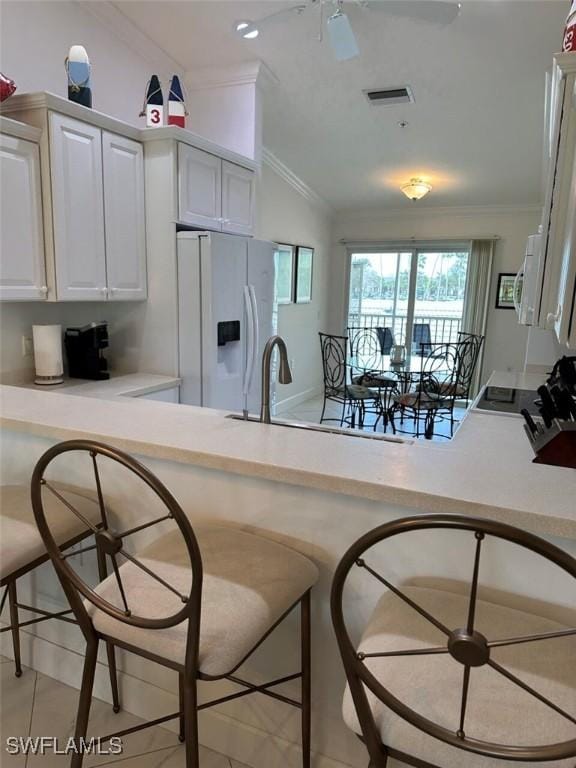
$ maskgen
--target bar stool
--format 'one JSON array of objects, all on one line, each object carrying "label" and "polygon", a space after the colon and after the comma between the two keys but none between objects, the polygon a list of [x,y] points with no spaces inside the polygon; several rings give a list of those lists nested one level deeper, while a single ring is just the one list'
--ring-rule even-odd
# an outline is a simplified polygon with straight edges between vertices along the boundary
[{"label": "bar stool", "polygon": [[[576,579],[576,560],[566,552],[532,534],[498,522],[458,516],[432,515],[404,518],[382,526],[366,534],[347,551],[336,570],[331,595],[332,618],[348,682],[344,698],[343,715],[347,726],[365,742],[373,768],[385,768],[389,757],[418,768],[500,768],[509,762],[527,768],[535,763],[556,768],[574,768],[576,753],[576,630],[572,616],[563,622],[547,617],[552,613],[539,607],[547,616],[528,611],[516,596],[502,604],[491,593],[479,598],[482,544],[488,539],[499,539],[532,551]],[[470,587],[463,593],[435,586],[394,584],[372,547],[395,537],[394,547],[405,533],[436,530],[457,532],[459,548],[449,550],[463,552],[462,531],[470,536]],[[358,647],[352,643],[344,617],[342,592],[353,568],[387,589],[375,607]]]},{"label": "bar stool", "polygon": [[[32,501],[36,523],[87,642],[87,647],[75,733],[77,745],[86,737],[98,647],[101,640],[179,672],[180,711],[147,723],[152,726],[179,717],[181,741],[185,741],[186,768],[199,768],[197,711],[253,693],[261,693],[301,709],[303,768],[310,767],[310,591],[319,576],[316,566],[300,553],[261,537],[220,526],[204,525],[193,528],[173,495],[147,468],[123,452],[93,441],[81,440],[61,443],[48,450],[38,461],[32,477]],[[91,457],[100,508],[100,527],[92,527],[97,542],[112,564],[113,573],[93,590],[74,569],[70,561],[61,557],[61,549],[54,536],[46,499],[54,484],[45,476],[55,458],[73,453]],[[261,684],[254,684],[236,675],[237,669],[296,606],[300,608],[301,671]],[[131,493],[136,508],[145,514],[153,505],[142,500],[147,492],[163,508],[160,517],[145,520],[131,528],[119,530],[111,528],[102,479],[101,464],[110,462],[117,488],[121,472],[125,481],[142,481],[142,492]],[[198,706],[197,680],[223,680],[236,682],[243,690]],[[130,547],[134,534],[145,531],[150,542],[150,528],[159,525],[174,527],[141,549]],[[301,679],[302,695],[299,701],[269,689],[292,680]],[[83,756],[80,749],[72,758],[72,768],[81,768]],[[100,739],[126,735],[143,727],[138,726]]]},{"label": "bar stool", "polygon": [[[10,625],[2,628],[0,632],[11,631],[12,637],[16,677],[22,676],[20,645],[20,628],[48,620],[52,618],[76,624],[75,620],[68,615],[72,613],[71,609],[55,612],[50,612],[37,607],[19,603],[17,595],[17,580],[49,560],[49,556],[35,522],[30,496],[30,487],[17,485],[0,486],[0,588],[5,588],[0,604],[0,613],[3,609],[7,598],[9,603]],[[59,483],[55,485],[55,495],[47,502],[52,514],[62,505],[74,505],[79,509],[80,516],[54,515],[53,535],[65,557],[97,548],[95,544],[81,549],[66,553],[69,548],[93,535],[93,527],[99,523],[99,508],[96,496],[81,488]],[[114,711],[119,712],[119,705],[114,648],[109,644],[107,648],[114,707]],[[19,609],[36,614],[36,618],[20,622]],[[106,565],[103,557],[98,556],[100,578],[106,578]]]}]

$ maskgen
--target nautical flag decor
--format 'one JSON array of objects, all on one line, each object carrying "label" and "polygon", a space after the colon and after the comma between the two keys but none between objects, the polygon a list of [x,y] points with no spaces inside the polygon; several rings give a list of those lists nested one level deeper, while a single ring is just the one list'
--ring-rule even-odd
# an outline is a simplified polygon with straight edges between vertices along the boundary
[{"label": "nautical flag decor", "polygon": [[187,113],[180,81],[177,75],[174,75],[171,81],[168,100],[168,125],[176,125],[183,128],[185,127],[185,120]]},{"label": "nautical flag decor", "polygon": [[16,85],[14,81],[0,72],[0,102],[4,101],[16,91]]},{"label": "nautical flag decor", "polygon": [[91,65],[86,51],[84,47],[80,45],[74,45],[70,48],[68,56],[65,60],[65,64],[68,80],[68,99],[73,102],[92,108],[91,73]]},{"label": "nautical flag decor", "polygon": [[143,108],[139,117],[146,117],[146,127],[160,127],[164,125],[164,102],[160,82],[157,75],[152,75],[148,83],[145,95]]}]

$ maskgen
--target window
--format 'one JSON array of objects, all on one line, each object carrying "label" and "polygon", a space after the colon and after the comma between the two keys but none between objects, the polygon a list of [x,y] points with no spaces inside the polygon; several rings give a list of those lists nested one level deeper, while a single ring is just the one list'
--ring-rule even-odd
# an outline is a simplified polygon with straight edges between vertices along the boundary
[{"label": "window", "polygon": [[462,325],[469,260],[469,247],[406,248],[401,250],[355,251],[350,254],[348,327],[387,327],[391,329],[395,343],[406,345],[409,349],[421,343],[440,343],[455,342]]}]

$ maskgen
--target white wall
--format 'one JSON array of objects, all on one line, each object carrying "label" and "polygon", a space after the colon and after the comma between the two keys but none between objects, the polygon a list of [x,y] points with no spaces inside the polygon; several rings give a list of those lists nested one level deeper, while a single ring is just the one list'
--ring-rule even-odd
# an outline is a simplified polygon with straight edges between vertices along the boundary
[{"label": "white wall", "polygon": [[329,213],[319,205],[307,199],[265,163],[258,187],[258,212],[257,237],[273,241],[314,247],[312,302],[307,304],[292,304],[279,306],[279,332],[286,340],[290,359],[293,363],[293,384],[277,387],[277,399],[280,409],[291,407],[320,391],[322,381],[321,362],[319,350],[318,333],[328,328],[328,311],[331,298],[329,290],[329,270],[331,259],[331,218]]},{"label": "white wall", "polygon": [[[523,370],[527,339],[527,329],[518,325],[514,311],[495,309],[496,287],[499,272],[516,273],[521,265],[528,235],[535,233],[540,222],[540,211],[536,209],[515,210],[507,209],[462,208],[458,209],[433,209],[413,210],[406,213],[389,211],[343,212],[338,215],[334,239],[365,240],[453,239],[457,238],[468,239],[476,237],[496,235],[500,238],[496,244],[491,287],[484,359],[484,378],[493,370]],[[334,257],[332,293],[340,298],[340,306],[345,307],[344,283],[346,267],[346,254],[344,246],[337,246]],[[345,322],[343,317],[333,316],[333,324],[342,326]]]}]

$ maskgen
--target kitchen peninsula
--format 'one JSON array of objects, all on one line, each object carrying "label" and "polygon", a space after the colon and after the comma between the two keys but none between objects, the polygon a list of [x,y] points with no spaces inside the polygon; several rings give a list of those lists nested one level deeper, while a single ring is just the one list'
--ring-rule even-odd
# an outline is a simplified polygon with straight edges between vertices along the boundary
[{"label": "kitchen peninsula", "polygon": [[[321,768],[361,764],[362,752],[355,739],[339,726],[343,677],[327,613],[330,583],[335,565],[352,540],[378,524],[413,513],[441,512],[494,518],[537,533],[576,554],[576,474],[572,470],[535,465],[520,419],[470,411],[453,440],[445,443],[392,442],[231,420],[225,412],[122,396],[129,386],[92,385],[91,397],[8,386],[1,387],[2,483],[27,483],[36,460],[48,446],[62,440],[89,437],[114,445],[139,457],[169,487],[193,522],[207,518],[281,541],[311,557],[321,569],[321,580],[314,597],[315,748]],[[298,723],[283,720],[282,710],[266,702],[248,710],[231,703],[201,715],[202,743],[245,762],[277,768],[298,764]],[[144,717],[157,717],[174,706],[176,683],[152,665],[126,657],[121,660],[124,709]],[[82,641],[76,630],[53,626],[38,624],[38,636],[26,634],[24,658],[34,656],[34,667],[77,686]],[[541,575],[528,555],[516,551],[510,559],[495,544],[490,571],[483,581],[538,600],[549,598],[550,581],[544,565]],[[420,574],[444,579],[448,560],[465,583],[469,576],[469,557],[448,551],[439,560],[422,541],[409,555],[390,563],[397,577],[406,581]],[[284,652],[287,671],[293,661],[283,649],[289,647],[283,631],[275,634],[252,661],[251,674],[258,676]],[[369,584],[367,590],[357,595],[354,622],[359,628],[379,590]],[[112,503],[126,506],[130,520],[147,519],[147,514],[112,483]],[[565,606],[574,605],[573,587],[557,585],[556,599]],[[108,699],[105,668],[100,668],[96,696]],[[522,382],[508,375],[491,380],[501,384]],[[66,480],[87,484],[87,477],[71,477],[68,469]],[[56,594],[43,583],[39,595]],[[529,585],[524,578],[527,572],[533,575]],[[29,585],[34,598],[37,583]]]}]

